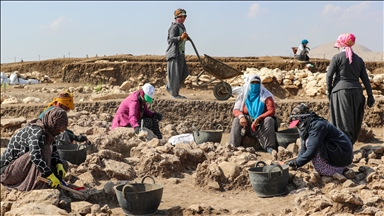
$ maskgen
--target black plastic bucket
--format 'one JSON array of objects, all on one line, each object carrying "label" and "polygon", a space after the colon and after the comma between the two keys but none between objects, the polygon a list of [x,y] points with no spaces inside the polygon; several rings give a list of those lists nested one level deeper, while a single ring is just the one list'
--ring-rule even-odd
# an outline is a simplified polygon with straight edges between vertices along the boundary
[{"label": "black plastic bucket", "polygon": [[286,148],[289,144],[294,143],[295,143],[298,138],[299,138],[299,134],[297,129],[295,128],[291,128],[286,130],[278,131],[276,133],[276,138],[278,145],[283,147]]},{"label": "black plastic bucket", "polygon": [[[195,143],[198,144],[204,143],[205,142],[209,142],[220,143],[222,138],[223,131],[223,127],[221,125],[217,125],[216,128],[216,130],[205,130],[199,131],[194,127],[193,135]],[[219,128],[221,129],[218,129]]]},{"label": "black plastic bucket", "polygon": [[85,161],[87,152],[87,146],[84,144],[64,144],[62,145],[58,145],[57,147],[58,149],[57,150],[61,159],[68,161],[73,164],[79,165]]},{"label": "black plastic bucket", "polygon": [[[127,184],[118,185],[114,187],[118,201],[123,210],[125,214],[130,215],[145,215],[152,214],[156,213],[160,204],[162,198],[163,190],[163,186],[159,184],[155,184],[155,180],[150,176],[146,176],[142,178],[142,183],[137,183]],[[153,184],[143,183],[146,177],[153,179]]]},{"label": "black plastic bucket", "polygon": [[[248,169],[249,174],[251,183],[253,188],[256,192],[259,197],[269,197],[283,195],[287,193],[287,188],[289,177],[289,171],[288,173],[289,165],[278,165],[280,164],[272,165],[266,165],[266,162],[260,161],[255,164],[255,167]],[[263,164],[264,166],[259,167],[258,164]]]}]

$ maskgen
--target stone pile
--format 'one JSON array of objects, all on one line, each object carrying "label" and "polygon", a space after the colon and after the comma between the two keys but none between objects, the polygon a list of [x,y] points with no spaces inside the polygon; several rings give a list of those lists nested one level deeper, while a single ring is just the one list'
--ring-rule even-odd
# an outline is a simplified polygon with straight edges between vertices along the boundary
[{"label": "stone pile", "polygon": [[[300,70],[298,69],[287,71],[276,68],[274,69],[269,69],[264,67],[260,69],[254,68],[248,68],[244,71],[241,72],[245,73],[232,81],[230,86],[243,86],[245,77],[251,74],[257,74],[261,77],[263,84],[269,83],[275,80],[285,89],[302,89],[305,91],[306,95],[312,97],[322,95],[327,95],[326,82],[326,73],[322,72],[314,72],[314,73],[307,69]],[[368,75],[373,91],[373,95],[375,95],[375,98],[383,98],[382,90],[384,92],[384,74],[373,74],[367,70]],[[199,79],[201,83],[207,83],[211,81],[214,77],[207,73],[200,75]],[[185,82],[185,83],[193,86],[197,86],[196,81],[196,76],[189,76]],[[209,86],[213,86],[220,81],[215,79]],[[364,85],[362,85],[362,86],[364,90]]]}]

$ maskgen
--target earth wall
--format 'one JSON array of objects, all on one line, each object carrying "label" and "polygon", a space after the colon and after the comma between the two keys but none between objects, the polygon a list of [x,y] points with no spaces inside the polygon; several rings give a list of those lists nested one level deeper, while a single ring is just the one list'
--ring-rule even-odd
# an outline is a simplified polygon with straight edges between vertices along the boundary
[{"label": "earth wall", "polygon": [[[168,123],[177,124],[183,123],[191,126],[195,126],[201,130],[215,129],[217,124],[221,124],[226,132],[229,132],[233,118],[232,110],[234,105],[234,101],[203,101],[197,100],[193,101],[187,100],[182,101],[178,100],[157,100],[151,105],[150,109],[163,114],[163,121],[160,122],[162,127]],[[286,124],[288,120],[290,112],[296,104],[303,102],[306,103],[311,109],[319,115],[329,120],[329,104],[327,100],[319,101],[301,101],[297,100],[286,102],[276,102],[276,114],[279,125],[282,126],[281,123]],[[1,118],[10,116],[17,117],[22,116],[29,120],[37,117],[45,107],[44,103],[40,105],[31,104],[27,106],[23,105],[1,105]],[[108,113],[114,115],[121,101],[122,100],[114,100],[112,101],[88,102],[77,102],[75,111],[80,112],[84,110],[94,114]],[[366,107],[364,119],[368,126],[373,127],[382,127],[384,124],[384,100],[380,100],[371,108]]]}]

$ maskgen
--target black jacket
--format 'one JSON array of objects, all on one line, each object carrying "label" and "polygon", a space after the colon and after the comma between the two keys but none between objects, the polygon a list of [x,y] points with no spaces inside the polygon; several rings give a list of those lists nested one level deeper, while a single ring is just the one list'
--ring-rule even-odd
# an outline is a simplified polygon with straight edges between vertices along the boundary
[{"label": "black jacket", "polygon": [[304,165],[313,159],[320,150],[320,156],[326,160],[328,164],[333,166],[340,167],[347,166],[351,164],[353,159],[353,147],[351,142],[345,134],[339,130],[334,126],[325,120],[317,118],[311,121],[308,131],[308,137],[304,143],[304,138],[301,138],[301,149],[297,158],[296,161],[297,166],[299,167]]}]

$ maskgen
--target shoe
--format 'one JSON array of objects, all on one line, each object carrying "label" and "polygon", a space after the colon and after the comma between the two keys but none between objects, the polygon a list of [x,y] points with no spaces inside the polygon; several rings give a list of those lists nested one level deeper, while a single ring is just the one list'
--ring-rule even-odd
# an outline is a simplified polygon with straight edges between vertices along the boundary
[{"label": "shoe", "polygon": [[355,172],[351,169],[346,168],[344,172],[343,173],[344,176],[349,179],[354,179],[355,177]]},{"label": "shoe", "polygon": [[176,95],[178,96],[173,96],[173,98],[178,99],[186,99],[186,97],[181,95]]}]

